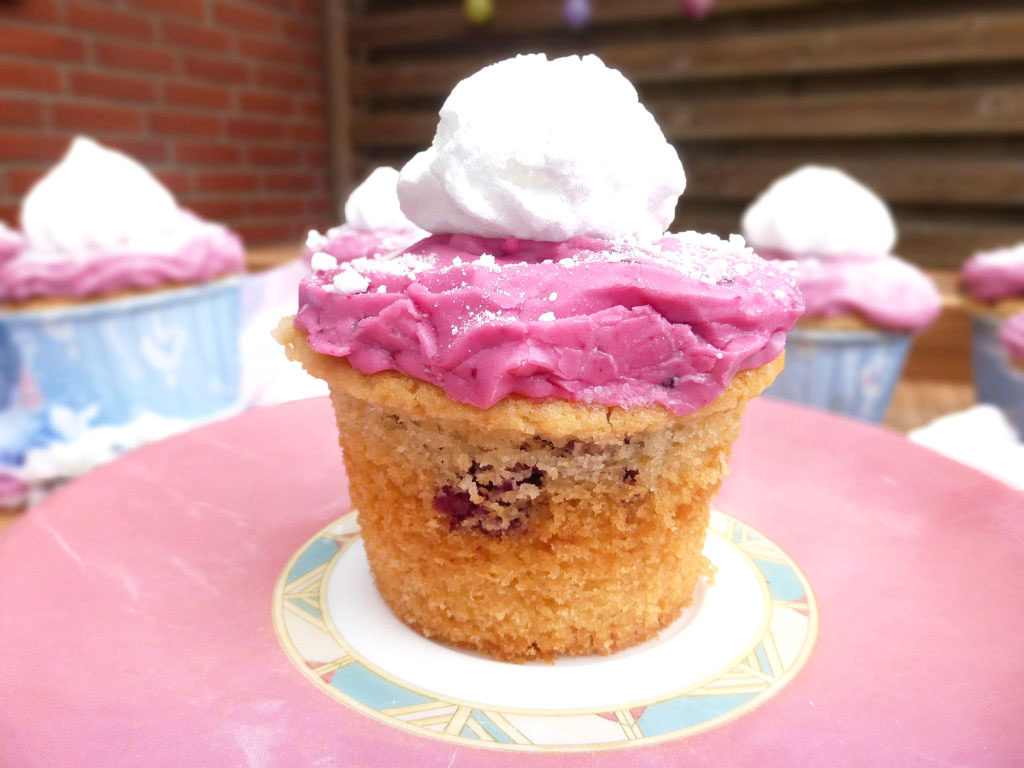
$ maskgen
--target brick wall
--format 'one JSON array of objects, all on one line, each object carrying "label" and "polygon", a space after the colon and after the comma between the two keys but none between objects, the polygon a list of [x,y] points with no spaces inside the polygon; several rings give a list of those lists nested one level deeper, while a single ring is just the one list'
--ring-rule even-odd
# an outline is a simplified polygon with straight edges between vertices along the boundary
[{"label": "brick wall", "polygon": [[333,222],[329,191],[319,0],[0,0],[0,219],[16,224],[20,199],[42,172],[59,158],[72,134],[82,132],[133,155],[155,172],[182,202],[203,216],[232,226],[252,245],[295,240],[309,227]]}]

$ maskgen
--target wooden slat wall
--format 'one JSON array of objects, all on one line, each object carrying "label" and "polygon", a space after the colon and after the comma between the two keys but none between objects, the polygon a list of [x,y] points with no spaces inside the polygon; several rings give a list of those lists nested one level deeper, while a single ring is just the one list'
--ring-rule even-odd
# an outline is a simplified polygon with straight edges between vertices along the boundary
[{"label": "wooden slat wall", "polygon": [[772,179],[803,162],[841,165],[873,187],[892,204],[900,223],[902,254],[928,267],[956,267],[974,249],[1024,240],[1024,1],[997,0],[718,0],[713,15],[700,23],[682,17],[679,0],[592,0],[594,23],[579,35],[563,28],[561,0],[496,0],[497,15],[482,29],[466,24],[457,0],[347,0],[347,89],[342,94],[350,120],[335,131],[336,157],[347,158],[338,187],[339,196],[379,163],[399,166],[432,138],[440,104],[454,83],[485,64],[518,52],[597,53],[632,79],[665,132],[678,146],[690,179],[675,226],[726,233],[736,230],[743,207]]}]

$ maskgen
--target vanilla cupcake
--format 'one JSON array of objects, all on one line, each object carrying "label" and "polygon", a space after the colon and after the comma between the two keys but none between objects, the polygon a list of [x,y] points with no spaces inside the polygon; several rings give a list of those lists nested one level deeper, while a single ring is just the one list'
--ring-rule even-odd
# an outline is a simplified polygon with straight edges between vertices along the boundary
[{"label": "vanilla cupcake", "polygon": [[55,408],[76,428],[122,426],[153,415],[185,423],[204,420],[234,408],[238,397],[238,277],[244,254],[240,240],[222,226],[205,222],[178,206],[171,193],[144,168],[129,157],[82,137],[74,139],[65,157],[28,192],[21,209],[22,248],[0,263],[0,337],[7,337],[19,361],[19,387],[6,404],[9,409],[42,413],[43,430]]},{"label": "vanilla cupcake", "polygon": [[512,662],[568,654],[607,654],[650,638],[678,617],[709,568],[702,552],[712,498],[727,470],[728,455],[747,402],[768,386],[781,368],[785,336],[803,307],[791,276],[755,256],[742,242],[694,233],[664,236],[686,181],[678,158],[626,79],[594,57],[555,59],[533,54],[493,64],[458,84],[444,105],[433,145],[403,168],[398,191],[410,220],[435,234],[400,253],[323,266],[300,284],[298,316],[284,319],[277,332],[289,355],[330,385],[354,503],[376,587],[396,616],[425,636]]},{"label": "vanilla cupcake", "polygon": [[330,229],[323,234],[313,229],[307,236],[305,258],[309,264],[318,253],[323,253],[341,263],[358,258],[373,257],[401,250],[428,235],[405,217],[400,208],[397,193],[398,171],[391,167],[384,166],[376,168],[350,195],[344,206],[344,224]]},{"label": "vanilla cupcake", "polygon": [[838,169],[807,165],[775,181],[744,213],[742,227],[746,239],[762,257],[783,261],[793,271],[807,306],[804,314],[787,343],[787,368],[771,388],[770,395],[875,422],[882,420],[902,370],[913,334],[927,327],[941,312],[941,298],[932,280],[916,267],[892,255],[896,240],[896,225],[885,203],[866,187]]}]

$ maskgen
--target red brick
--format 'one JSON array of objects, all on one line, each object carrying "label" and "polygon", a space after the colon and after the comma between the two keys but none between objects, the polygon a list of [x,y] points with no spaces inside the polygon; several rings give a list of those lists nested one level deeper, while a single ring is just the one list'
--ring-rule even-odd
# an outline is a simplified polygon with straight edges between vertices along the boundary
[{"label": "red brick", "polygon": [[280,115],[291,115],[294,111],[294,100],[289,96],[283,94],[262,92],[244,92],[240,94],[240,107],[245,112],[259,112]]},{"label": "red brick", "polygon": [[317,142],[321,143],[327,141],[327,133],[325,124],[321,122],[315,123],[306,123],[289,126],[289,137],[300,141]]},{"label": "red brick", "polygon": [[168,159],[168,152],[165,142],[157,140],[131,137],[119,137],[112,139],[104,139],[104,144],[110,147],[121,151],[141,162],[148,164],[165,163]]},{"label": "red brick", "polygon": [[8,3],[0,6],[0,19],[14,19],[47,22],[58,21],[59,15],[56,0],[31,0],[31,2]]},{"label": "red brick", "polygon": [[6,162],[14,160],[32,160],[52,162],[59,158],[68,145],[67,137],[45,136],[33,133],[0,132],[0,156]]},{"label": "red brick", "polygon": [[98,62],[105,65],[136,71],[140,70],[153,73],[173,73],[176,68],[176,56],[170,51],[152,46],[130,44],[98,40],[95,44],[96,57]]},{"label": "red brick", "polygon": [[225,58],[187,54],[184,58],[184,72],[190,76],[202,79],[231,83],[238,83],[247,81],[247,67],[243,62],[230,60]]},{"label": "red brick", "polygon": [[205,16],[205,0],[131,0],[134,6],[156,11],[162,14],[189,17],[202,20]]},{"label": "red brick", "polygon": [[58,32],[54,32],[37,27],[12,24],[0,17],[0,50],[7,56],[23,55],[41,62],[64,61],[82,61],[85,57],[85,43],[79,37]]},{"label": "red brick", "polygon": [[293,92],[297,91],[307,93],[320,91],[323,86],[322,78],[319,72],[290,69],[286,69],[266,67],[259,67],[256,72],[256,82],[260,85],[272,88],[281,89]]},{"label": "red brick", "polygon": [[159,135],[206,136],[217,136],[220,132],[220,119],[218,115],[185,114],[174,112],[159,111],[152,113],[149,117],[149,129]]},{"label": "red brick", "polygon": [[307,46],[298,41],[294,43],[283,43],[273,39],[258,37],[242,37],[239,42],[239,49],[242,54],[250,58],[274,61],[280,64],[295,65],[300,63],[299,59],[303,56],[303,49]]},{"label": "red brick", "polygon": [[230,105],[231,97],[231,92],[224,88],[190,83],[168,82],[163,85],[163,100],[167,105],[206,108],[220,110],[226,109]]},{"label": "red brick", "polygon": [[229,28],[246,30],[255,32],[272,33],[277,30],[278,15],[271,11],[235,3],[219,0],[214,6],[214,18],[223,25]]},{"label": "red brick", "polygon": [[84,2],[72,2],[67,9],[69,26],[77,30],[86,30],[112,36],[129,37],[135,40],[149,40],[153,38],[153,23],[149,18],[129,11],[120,10]]},{"label": "red brick", "polygon": [[12,225],[19,221],[19,204],[11,202],[0,205],[0,221],[4,221],[9,223]]},{"label": "red brick", "polygon": [[152,102],[155,95],[155,89],[152,81],[148,79],[86,71],[74,71],[70,73],[71,90],[75,95],[79,95],[120,101],[143,102]]},{"label": "red brick", "polygon": [[187,171],[183,170],[170,169],[153,172],[154,174],[164,185],[176,195],[186,194],[192,190],[191,174]]},{"label": "red brick", "polygon": [[185,48],[223,53],[229,49],[231,42],[231,36],[225,32],[206,26],[185,21],[165,19],[161,23],[161,39],[165,41]]},{"label": "red brick", "polygon": [[102,106],[79,103],[57,103],[52,106],[52,114],[55,127],[66,130],[87,131],[138,132],[142,130],[142,115],[136,110],[110,106]]},{"label": "red brick", "polygon": [[292,221],[272,222],[260,221],[258,222],[244,222],[233,225],[233,229],[240,234],[248,246],[276,244],[298,241],[308,229],[304,224]]},{"label": "red brick", "polygon": [[303,115],[316,120],[324,120],[326,117],[326,106],[324,100],[320,98],[301,99],[299,112]]},{"label": "red brick", "polygon": [[235,219],[244,217],[247,211],[247,202],[237,198],[199,198],[183,197],[181,203],[202,217],[214,221],[221,221],[229,219]]},{"label": "red brick", "polygon": [[9,127],[20,126],[38,128],[42,127],[44,118],[42,108],[37,100],[30,99],[0,96],[0,120],[4,125]]},{"label": "red brick", "polygon": [[56,92],[60,90],[60,81],[59,72],[51,66],[45,66],[15,61],[0,61],[0,88],[44,92]]},{"label": "red brick", "polygon": [[224,165],[238,165],[241,161],[241,151],[237,146],[230,144],[225,144],[190,142],[177,143],[174,152],[176,161],[183,164]]},{"label": "red brick", "polygon": [[322,44],[320,32],[320,24],[319,20],[311,20],[304,18],[286,18],[282,20],[282,30],[285,36],[289,39],[306,41],[304,42],[314,41],[318,47]]},{"label": "red brick", "polygon": [[306,213],[306,201],[304,196],[295,196],[270,199],[253,200],[249,202],[250,213],[255,216],[300,216]]},{"label": "red brick", "polygon": [[299,13],[306,16],[319,18],[321,11],[321,0],[292,0],[292,7]]},{"label": "red brick", "polygon": [[283,173],[279,172],[271,174],[266,177],[266,188],[273,191],[294,191],[307,190],[317,187],[318,181],[317,174],[307,171],[298,171],[290,173]]},{"label": "red brick", "polygon": [[249,164],[265,166],[290,165],[294,166],[300,164],[301,154],[297,148],[291,147],[262,146],[257,145],[248,147],[247,154]]},{"label": "red brick", "polygon": [[227,120],[227,135],[232,138],[241,139],[280,139],[285,137],[287,132],[287,126],[279,121],[237,118]]},{"label": "red brick", "polygon": [[329,162],[330,156],[326,147],[320,146],[313,146],[306,149],[306,162],[315,166],[324,166]]},{"label": "red brick", "polygon": [[8,169],[8,186],[11,193],[19,198],[24,196],[29,190],[42,176],[48,170],[49,166],[45,165],[25,167],[16,167]]},{"label": "red brick", "polygon": [[326,194],[312,197],[307,196],[306,198],[310,215],[330,218],[334,207],[332,198]]},{"label": "red brick", "polygon": [[259,185],[259,176],[251,172],[237,171],[225,171],[221,172],[206,172],[199,175],[197,189],[203,192],[232,192],[249,191],[257,189]]}]

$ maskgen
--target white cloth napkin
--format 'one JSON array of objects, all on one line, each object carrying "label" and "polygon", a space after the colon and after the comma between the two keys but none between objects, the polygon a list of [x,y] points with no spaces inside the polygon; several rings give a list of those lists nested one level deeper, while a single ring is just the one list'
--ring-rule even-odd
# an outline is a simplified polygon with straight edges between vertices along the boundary
[{"label": "white cloth napkin", "polygon": [[955,460],[985,473],[1019,490],[1024,490],[1024,444],[1018,438],[1015,428],[997,407],[987,404],[979,404],[965,410],[940,417],[929,424],[909,433],[908,437],[913,441]]}]

